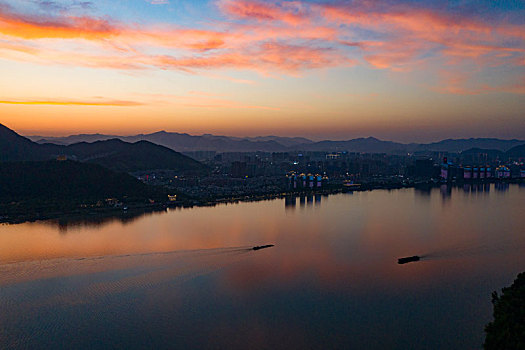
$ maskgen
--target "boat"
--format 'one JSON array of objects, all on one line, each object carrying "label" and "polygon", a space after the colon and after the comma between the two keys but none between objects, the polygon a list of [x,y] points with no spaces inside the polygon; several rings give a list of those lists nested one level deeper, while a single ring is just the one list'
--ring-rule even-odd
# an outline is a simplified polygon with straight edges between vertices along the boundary
[{"label": "boat", "polygon": [[255,251],[258,250],[264,249],[267,248],[272,247],[275,245],[271,244],[270,245],[256,246],[255,246],[251,249]]},{"label": "boat", "polygon": [[420,260],[420,257],[418,256],[409,256],[411,257],[407,257],[399,258],[398,260],[398,264],[404,264],[412,262],[415,262]]}]

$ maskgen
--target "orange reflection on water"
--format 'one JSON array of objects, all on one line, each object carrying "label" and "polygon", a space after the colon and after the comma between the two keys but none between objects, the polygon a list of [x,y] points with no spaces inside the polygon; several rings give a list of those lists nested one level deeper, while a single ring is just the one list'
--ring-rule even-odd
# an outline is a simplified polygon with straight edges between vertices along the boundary
[{"label": "orange reflection on water", "polygon": [[[242,265],[228,271],[229,281],[239,290],[255,288],[266,280],[277,280],[284,283],[307,276],[327,286],[381,285],[387,283],[410,285],[447,270],[458,271],[474,270],[482,266],[496,266],[523,263],[523,258],[518,258],[519,248],[525,246],[524,228],[522,190],[515,185],[508,192],[500,193],[495,191],[479,194],[465,193],[458,189],[452,189],[453,200],[443,205],[445,199],[437,191],[421,193],[412,189],[393,191],[376,191],[324,197],[321,203],[284,208],[284,200],[280,200],[175,210],[142,216],[134,220],[111,220],[94,225],[58,226],[54,223],[31,223],[16,225],[4,225],[0,227],[0,262],[17,262],[63,258],[74,258],[152,253],[233,247],[249,247],[262,244],[277,244],[274,248],[257,252]],[[447,259],[437,262],[423,259],[420,263],[403,266],[396,265],[397,257],[417,254],[421,255],[436,250],[452,250]],[[456,266],[455,250],[462,257],[461,266]],[[494,247],[493,251],[482,248],[487,246]]]},{"label": "orange reflection on water", "polygon": [[[523,188],[512,186],[504,192],[471,193],[454,187],[445,198],[438,189],[421,193],[413,189],[363,192],[322,197],[322,201],[290,201],[278,200],[177,210],[121,220],[96,220],[90,223],[35,223],[0,227],[0,324],[11,343],[23,341],[36,346],[48,341],[61,342],[72,334],[68,341],[90,345],[102,329],[107,329],[107,335],[119,342],[138,334],[148,337],[137,339],[163,347],[187,348],[199,344],[203,347],[245,348],[247,343],[262,348],[325,347],[334,348],[350,343],[356,348],[385,348],[384,344],[398,344],[393,348],[404,348],[416,339],[425,339],[425,348],[472,348],[482,343],[483,326],[490,320],[490,292],[508,284],[524,267],[525,227]],[[423,255],[420,262],[398,265],[397,257]],[[251,246],[275,243],[273,248],[254,251]],[[454,339],[453,347],[438,343],[443,339]]]}]

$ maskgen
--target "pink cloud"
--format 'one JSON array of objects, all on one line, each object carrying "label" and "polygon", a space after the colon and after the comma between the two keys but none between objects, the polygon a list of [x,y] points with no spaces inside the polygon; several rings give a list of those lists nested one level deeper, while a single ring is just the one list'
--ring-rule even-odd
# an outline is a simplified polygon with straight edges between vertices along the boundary
[{"label": "pink cloud", "polygon": [[49,99],[45,100],[0,100],[0,104],[30,105],[45,105],[68,106],[101,106],[124,107],[141,106],[145,104],[143,103],[134,101],[120,100],[62,100]]},{"label": "pink cloud", "polygon": [[163,56],[153,57],[150,64],[168,69],[172,68],[190,71],[194,69],[233,68],[255,70],[263,73],[273,70],[277,70],[290,73],[297,73],[302,70],[347,65],[352,65],[356,62],[346,58],[335,51],[324,48],[317,48],[308,46],[288,45],[275,42],[265,42],[256,47],[233,53],[224,53],[205,56],[179,58],[170,56]]},{"label": "pink cloud", "polygon": [[503,92],[517,94],[525,94],[525,76],[520,76],[514,77],[503,82],[498,83],[494,85],[490,85],[486,83],[473,84],[472,81],[475,72],[456,69],[445,71],[440,71],[441,82],[432,88],[434,91],[445,94],[468,95],[475,95],[499,92]]},{"label": "pink cloud", "polygon": [[323,16],[329,21],[370,30],[384,34],[387,45],[375,45],[373,54],[368,56],[367,60],[373,65],[380,68],[385,68],[404,62],[409,63],[419,55],[434,50],[440,51],[444,56],[463,56],[467,58],[475,58],[486,54],[504,52],[523,53],[524,44],[521,40],[518,47],[501,44],[512,37],[519,40],[524,37],[523,31],[516,30],[515,26],[504,23],[493,25],[477,20],[457,15],[444,14],[439,12],[403,6],[393,6],[388,11],[380,12],[374,8],[362,7],[320,5],[320,10]]},{"label": "pink cloud", "polygon": [[[499,65],[517,67],[525,65],[525,34],[521,28],[503,21],[490,24],[474,17],[421,8],[414,5],[403,5],[374,2],[318,4],[299,1],[283,1],[218,0],[216,5],[228,19],[214,23],[207,29],[183,27],[164,24],[149,26],[121,22],[106,18],[66,15],[48,18],[14,13],[0,6],[0,50],[3,58],[32,61],[45,64],[65,64],[114,69],[170,69],[202,74],[221,69],[235,69],[256,71],[264,75],[285,74],[299,75],[303,71],[333,67],[343,67],[363,63],[369,67],[400,72],[420,68],[425,61],[440,62],[442,66],[456,66],[466,63],[484,67],[495,67]],[[71,47],[85,48],[80,50]]]},{"label": "pink cloud", "polygon": [[261,21],[281,21],[289,24],[296,25],[303,23],[308,20],[308,19],[301,2],[282,2],[281,5],[267,1],[233,0],[224,0],[218,3],[221,10],[230,15],[238,18],[247,19],[253,19]]}]

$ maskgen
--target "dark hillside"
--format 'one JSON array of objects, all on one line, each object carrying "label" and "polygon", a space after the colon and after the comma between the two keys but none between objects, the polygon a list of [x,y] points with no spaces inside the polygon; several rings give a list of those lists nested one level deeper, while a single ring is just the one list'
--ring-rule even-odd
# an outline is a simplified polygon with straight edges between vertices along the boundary
[{"label": "dark hillside", "polygon": [[12,161],[35,160],[40,160],[49,159],[51,156],[52,150],[58,146],[43,146],[35,143],[26,138],[19,135],[15,132],[1,124],[0,125],[0,161]]},{"label": "dark hillside", "polygon": [[134,143],[130,143],[115,139],[90,143],[83,142],[67,146],[50,144],[37,144],[0,124],[0,161],[35,161],[56,159],[60,155],[65,155],[74,160],[99,164],[116,171],[127,172],[154,170],[160,169],[177,171],[186,174],[199,174],[207,171],[207,167],[198,161],[163,146],[157,145],[147,141],[141,141]]},{"label": "dark hillside", "polygon": [[163,146],[160,146],[147,141],[141,141],[134,143],[129,143],[116,139],[104,141],[99,141],[92,143],[79,143],[64,147],[64,153],[68,155],[75,156],[79,161],[88,162],[99,164],[113,170],[129,172],[150,170],[155,169],[167,169],[189,173],[201,173],[206,171],[207,169],[204,165],[197,161]]},{"label": "dark hillside", "polygon": [[70,161],[47,161],[43,162],[0,162],[0,198],[2,202],[42,200],[62,200],[70,202],[89,202],[111,198],[142,200],[146,200],[153,195],[157,195],[148,186],[129,175],[124,173],[117,173],[95,164],[88,164]]},{"label": "dark hillside", "polygon": [[525,144],[523,145],[516,146],[508,150],[506,153],[507,156],[513,158],[524,158],[525,156]]}]

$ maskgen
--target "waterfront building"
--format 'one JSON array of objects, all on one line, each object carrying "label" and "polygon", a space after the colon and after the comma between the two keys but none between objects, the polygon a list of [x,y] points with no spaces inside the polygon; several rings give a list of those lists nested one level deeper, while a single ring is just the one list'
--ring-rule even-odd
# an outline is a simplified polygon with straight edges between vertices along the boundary
[{"label": "waterfront building", "polygon": [[506,178],[510,178],[511,172],[510,174],[510,169],[507,167],[502,165],[496,168],[496,177],[500,179]]},{"label": "waterfront building", "polygon": [[472,168],[470,167],[464,167],[463,178],[466,180],[470,180],[472,177]]}]

